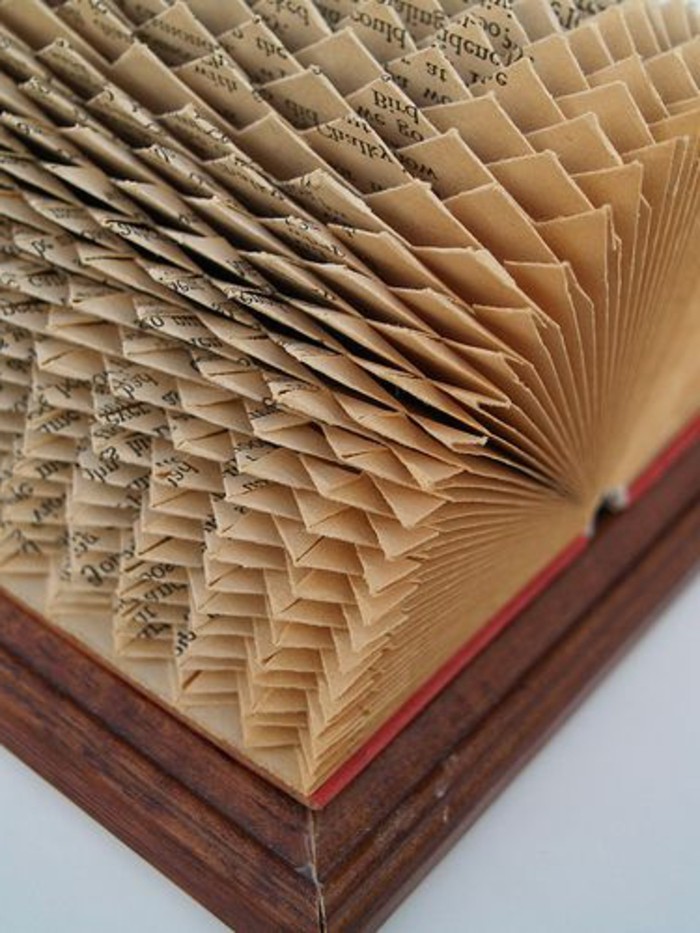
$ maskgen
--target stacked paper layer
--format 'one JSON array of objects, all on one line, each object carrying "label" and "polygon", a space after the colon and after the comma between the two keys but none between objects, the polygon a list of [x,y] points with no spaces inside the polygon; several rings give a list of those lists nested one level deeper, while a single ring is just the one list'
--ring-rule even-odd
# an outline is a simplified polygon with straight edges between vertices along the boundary
[{"label": "stacked paper layer", "polygon": [[198,724],[298,790],[308,792],[324,781],[449,657],[590,522],[602,498],[622,488],[698,406],[698,135],[700,131],[700,14],[688,3],[491,0],[323,0],[177,0],[0,1],[0,446],[3,452],[1,578],[32,600],[48,578],[43,612]]}]

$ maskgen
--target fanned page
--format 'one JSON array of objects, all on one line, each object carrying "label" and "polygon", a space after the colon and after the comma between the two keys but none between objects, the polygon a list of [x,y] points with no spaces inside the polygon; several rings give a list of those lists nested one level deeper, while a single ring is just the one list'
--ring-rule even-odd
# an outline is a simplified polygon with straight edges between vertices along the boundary
[{"label": "fanned page", "polygon": [[0,5],[0,400],[1,583],[194,725],[294,791],[309,795],[321,786],[499,611],[589,528],[602,501],[615,499],[694,414],[700,398],[699,243],[700,12],[685,0],[481,0],[228,0],[1,0]]}]

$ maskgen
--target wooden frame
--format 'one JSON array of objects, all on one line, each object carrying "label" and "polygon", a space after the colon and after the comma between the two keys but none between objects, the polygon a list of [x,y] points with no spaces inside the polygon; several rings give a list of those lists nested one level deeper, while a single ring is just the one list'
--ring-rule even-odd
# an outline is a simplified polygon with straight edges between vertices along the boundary
[{"label": "wooden frame", "polygon": [[681,455],[652,487],[624,513],[603,517],[592,544],[327,806],[319,810],[294,799],[236,761],[102,665],[53,628],[5,598],[0,603],[0,738],[8,748],[240,933],[275,930],[311,931],[374,930],[525,762],[643,626],[700,555],[700,509],[696,479],[700,472],[700,444]]}]

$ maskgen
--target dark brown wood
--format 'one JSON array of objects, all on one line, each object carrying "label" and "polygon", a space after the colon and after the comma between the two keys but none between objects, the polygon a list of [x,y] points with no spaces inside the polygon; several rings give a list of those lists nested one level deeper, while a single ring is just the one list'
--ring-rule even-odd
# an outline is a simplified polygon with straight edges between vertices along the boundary
[{"label": "dark brown wood", "polygon": [[697,499],[700,447],[686,453],[642,499],[624,514],[603,518],[592,545],[417,717],[359,777],[324,809],[317,812],[260,777],[125,682],[52,628],[5,599],[0,605],[0,741],[240,933],[275,930],[306,931],[373,930],[479,814],[635,636],[700,555],[700,505]]}]

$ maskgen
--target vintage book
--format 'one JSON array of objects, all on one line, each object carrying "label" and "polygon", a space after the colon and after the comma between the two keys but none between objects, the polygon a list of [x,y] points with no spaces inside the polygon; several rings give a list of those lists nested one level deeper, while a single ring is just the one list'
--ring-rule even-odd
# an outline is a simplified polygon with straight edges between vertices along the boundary
[{"label": "vintage book", "polygon": [[521,612],[597,539],[600,510],[623,510],[672,463],[689,462],[700,398],[700,11],[687,0],[410,0],[64,0],[1,0],[0,13],[0,584],[119,682],[153,700],[179,726],[312,810],[330,803],[476,658],[518,622]]}]

